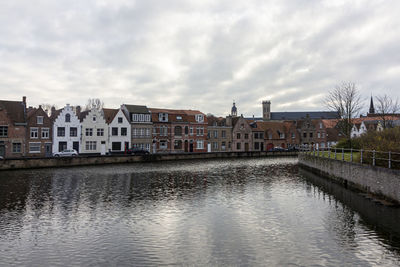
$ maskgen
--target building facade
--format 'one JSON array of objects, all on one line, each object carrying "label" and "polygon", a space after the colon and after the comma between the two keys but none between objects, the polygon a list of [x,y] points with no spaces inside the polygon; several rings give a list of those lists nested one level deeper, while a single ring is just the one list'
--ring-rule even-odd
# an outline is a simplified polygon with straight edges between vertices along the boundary
[{"label": "building facade", "polygon": [[132,105],[124,104],[120,107],[124,113],[129,119],[131,127],[131,146],[135,148],[139,148],[144,149],[152,153],[153,145],[153,140],[152,135],[153,125],[151,117],[151,113],[146,106],[138,105]]},{"label": "building facade", "polygon": [[108,150],[110,152],[126,152],[131,146],[131,125],[128,118],[121,108],[119,109],[103,109],[103,113],[109,128],[108,133],[109,131]]},{"label": "building facade", "polygon": [[14,101],[0,100],[0,157],[6,158],[21,157],[26,155],[26,111],[26,97],[23,97],[23,101]]},{"label": "building facade", "polygon": [[62,151],[68,149],[75,149],[79,154],[81,151],[81,123],[72,106],[71,107],[68,103],[63,109],[59,110],[52,110],[52,114],[51,116],[53,123],[53,147],[52,149],[53,153]]},{"label": "building facade", "polygon": [[26,150],[28,155],[31,156],[48,157],[52,156],[52,139],[53,135],[52,122],[47,113],[39,105],[39,108],[34,108],[28,111],[27,118],[27,133]]},{"label": "building facade", "polygon": [[232,119],[233,123],[232,136],[232,151],[236,152],[249,151],[253,151],[253,131],[249,124],[247,120],[241,116]]},{"label": "building facade", "polygon": [[228,119],[220,117],[211,116],[207,116],[208,126],[207,134],[208,140],[208,144],[210,148],[209,151],[212,152],[227,152],[231,151],[232,147],[232,128],[231,119]]},{"label": "building facade", "polygon": [[105,155],[108,151],[109,143],[108,145],[109,135],[109,128],[107,123],[103,116],[103,111],[94,108],[89,111],[82,112],[78,115],[81,123],[82,130],[81,143],[81,147],[80,152],[86,154],[98,154]]}]

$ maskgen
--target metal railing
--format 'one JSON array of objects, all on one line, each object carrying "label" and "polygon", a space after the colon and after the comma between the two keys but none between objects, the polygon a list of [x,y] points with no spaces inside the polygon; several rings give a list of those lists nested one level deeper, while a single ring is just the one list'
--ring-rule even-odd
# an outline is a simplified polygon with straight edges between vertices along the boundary
[{"label": "metal railing", "polygon": [[371,150],[355,149],[333,148],[317,148],[301,148],[299,152],[318,157],[356,163],[365,164],[375,166],[385,167],[391,169],[391,168],[400,169],[400,153],[396,152],[388,151],[381,151]]}]

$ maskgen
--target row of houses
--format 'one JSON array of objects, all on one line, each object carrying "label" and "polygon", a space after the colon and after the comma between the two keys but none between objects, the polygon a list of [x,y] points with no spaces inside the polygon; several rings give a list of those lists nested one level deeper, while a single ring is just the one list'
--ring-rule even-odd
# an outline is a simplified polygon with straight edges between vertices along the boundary
[{"label": "row of houses", "polygon": [[74,107],[67,104],[64,108],[57,110],[53,108],[50,115],[40,106],[36,108],[27,108],[25,96],[21,101],[0,101],[0,156],[9,158],[14,157],[25,157],[50,156],[54,153],[73,148],[81,154],[95,154],[118,153],[124,152],[129,148],[140,148],[153,153],[180,152],[207,152],[207,118],[204,113],[196,110],[182,110],[147,108],[146,106],[124,104],[118,109],[94,109],[82,111],[79,106]]},{"label": "row of houses", "polygon": [[[338,121],[337,114],[333,112],[271,112],[271,101],[262,101],[263,118],[249,117],[237,116],[237,108],[234,102],[230,115],[223,117],[208,116],[197,110],[184,110],[149,108],[145,106],[124,104],[118,109],[93,109],[84,111],[78,106],[74,107],[67,104],[64,108],[57,110],[53,107],[49,115],[41,106],[37,108],[27,107],[25,96],[21,101],[0,101],[0,157],[21,157],[50,156],[54,153],[73,148],[81,154],[96,154],[121,153],[132,147],[146,150],[152,153],[162,153],[250,151],[267,151],[277,147],[284,148],[292,148],[302,146],[308,146],[326,148],[336,144],[342,137],[336,126]],[[355,119],[352,133],[352,137],[358,136],[369,130],[379,130],[383,128],[374,116]]]}]

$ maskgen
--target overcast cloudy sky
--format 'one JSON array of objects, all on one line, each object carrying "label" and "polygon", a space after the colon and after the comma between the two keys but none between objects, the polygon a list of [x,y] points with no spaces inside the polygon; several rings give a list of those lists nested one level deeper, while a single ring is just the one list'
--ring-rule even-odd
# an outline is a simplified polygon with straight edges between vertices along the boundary
[{"label": "overcast cloudy sky", "polygon": [[28,97],[28,105],[37,105],[41,103],[53,103],[60,107],[68,103],[75,105],[85,103],[88,98],[101,98],[107,107],[118,107],[121,103],[142,104],[152,107],[183,108],[199,109],[204,112],[225,115],[229,112],[234,98],[240,112],[248,116],[261,114],[261,100],[272,99],[272,111],[315,110],[325,109],[322,101],[327,91],[342,81],[352,81],[357,84],[365,98],[373,94],[389,94],[400,97],[400,1],[345,1],[281,0],[277,1],[257,0],[184,0],[180,1],[168,0],[100,0],[39,0],[35,1],[1,0],[0,8],[0,99],[19,100],[23,94]]}]

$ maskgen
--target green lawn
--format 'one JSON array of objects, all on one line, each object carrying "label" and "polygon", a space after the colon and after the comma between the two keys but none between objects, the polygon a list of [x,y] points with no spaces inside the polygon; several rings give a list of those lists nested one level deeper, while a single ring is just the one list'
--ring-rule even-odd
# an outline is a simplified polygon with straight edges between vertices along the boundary
[{"label": "green lawn", "polygon": [[[319,154],[319,157],[335,159],[335,152],[333,151],[332,150],[329,156],[329,151],[320,151]],[[360,152],[353,152],[353,157],[352,161],[355,162],[360,162]],[[351,153],[349,152],[344,152],[344,161],[352,162],[351,161]],[[342,153],[339,149],[336,154],[336,159],[338,160],[342,160]],[[318,155],[318,151],[315,151],[315,156],[317,156]],[[314,152],[311,152],[312,156]]]}]

